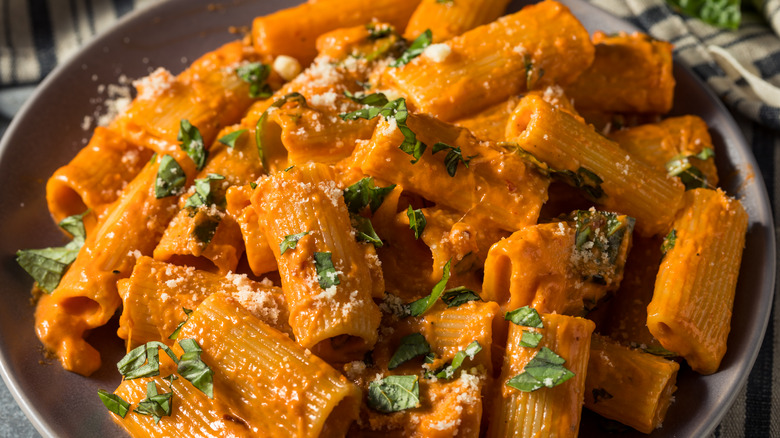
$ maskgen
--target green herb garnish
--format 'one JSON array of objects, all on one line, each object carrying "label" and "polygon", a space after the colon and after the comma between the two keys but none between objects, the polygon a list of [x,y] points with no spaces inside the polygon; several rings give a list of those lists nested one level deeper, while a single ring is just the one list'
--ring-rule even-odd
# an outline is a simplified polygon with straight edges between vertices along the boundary
[{"label": "green herb garnish", "polygon": [[422,209],[412,209],[411,204],[408,208],[406,213],[409,220],[410,229],[414,231],[415,239],[419,239],[423,232],[427,224],[427,222],[421,210]]},{"label": "green herb garnish", "polygon": [[370,207],[372,214],[381,206],[386,196],[396,187],[395,183],[385,187],[376,187],[373,177],[364,177],[359,181],[346,188],[343,195],[345,202],[350,213],[360,213],[366,206]]},{"label": "green herb garnish", "polygon": [[455,288],[449,289],[444,292],[441,297],[442,301],[446,304],[448,308],[457,307],[471,301],[481,301],[481,299],[477,293],[463,286],[460,286]]},{"label": "green herb garnish", "polygon": [[292,101],[297,102],[302,106],[306,106],[307,104],[304,96],[297,92],[293,92],[283,96],[272,103],[263,113],[256,123],[255,132],[255,140],[258,154],[264,169],[268,169],[267,160],[265,154],[265,145],[263,141],[263,135],[265,123],[268,117],[269,111],[272,108],[280,108],[288,102]]},{"label": "green herb garnish", "polygon": [[413,408],[419,406],[419,377],[415,375],[397,375],[395,376],[389,376],[383,379],[371,382],[369,386],[369,392],[367,402],[369,407],[374,410],[383,413],[391,413]]},{"label": "green herb garnish", "polygon": [[182,119],[180,122],[180,129],[177,136],[181,149],[186,152],[196,165],[197,170],[201,170],[205,165],[208,152],[205,148],[204,141],[198,128],[194,126],[186,119]]},{"label": "green herb garnish", "polygon": [[58,225],[73,235],[73,240],[64,246],[39,249],[19,250],[16,254],[16,262],[27,272],[31,275],[41,289],[48,293],[52,292],[59,284],[62,277],[70,265],[76,258],[85,241],[86,235],[83,223],[83,218],[91,210],[87,210],[82,214],[70,216],[62,220]]},{"label": "green herb garnish", "polygon": [[210,398],[213,398],[213,376],[214,372],[203,362],[200,356],[203,350],[194,339],[185,339],[178,342],[184,352],[178,363],[177,371],[180,375],[191,383]]},{"label": "green herb garnish", "polygon": [[444,265],[442,277],[433,288],[431,294],[415,301],[410,304],[410,315],[416,317],[421,315],[428,311],[432,307],[442,294],[450,277],[450,260]]},{"label": "green herb garnish", "polygon": [[340,284],[340,280],[337,272],[332,262],[332,252],[314,252],[314,262],[318,278],[319,285],[322,289],[326,289],[332,286]]},{"label": "green herb garnish", "polygon": [[531,392],[544,387],[552,388],[574,377],[574,373],[564,367],[565,360],[547,347],[542,347],[525,366],[522,373],[508,380],[506,385],[524,392]]},{"label": "green herb garnish", "polygon": [[520,342],[521,346],[529,348],[536,348],[543,337],[542,333],[529,331],[525,330],[527,331],[523,331]]},{"label": "green herb garnish", "polygon": [[356,240],[360,242],[366,242],[371,243],[377,248],[383,246],[383,242],[376,233],[373,227],[371,220],[358,214],[350,213],[351,224],[356,231]]},{"label": "green herb garnish", "polygon": [[709,185],[706,177],[702,171],[691,163],[690,159],[695,158],[702,161],[715,156],[712,148],[704,148],[700,153],[692,155],[685,155],[681,154],[674,157],[665,164],[668,175],[679,177],[687,190],[691,190],[697,188],[705,188]]},{"label": "green herb garnish", "polygon": [[155,183],[155,197],[159,199],[171,196],[176,196],[180,194],[186,183],[186,176],[182,168],[171,155],[164,155],[160,160]]},{"label": "green herb garnish", "polygon": [[208,174],[206,178],[196,179],[194,183],[195,193],[189,197],[185,203],[185,208],[191,208],[195,209],[201,206],[208,206],[215,203],[214,200],[214,193],[212,189],[212,181],[221,181],[226,179],[223,175],[213,174]]},{"label": "green herb garnish", "polygon": [[217,140],[221,143],[233,149],[237,140],[243,133],[247,132],[247,129],[240,129],[231,133],[227,134],[219,139]]},{"label": "green herb garnish", "polygon": [[453,358],[452,363],[435,375],[437,378],[444,379],[449,379],[453,377],[457,369],[461,367],[466,357],[473,359],[476,354],[480,352],[482,348],[478,341],[475,340],[468,345],[465,350],[458,351]]},{"label": "green herb garnish", "polygon": [[345,96],[354,101],[361,104],[366,105],[373,107],[381,107],[385,105],[389,102],[386,96],[382,93],[377,93],[367,94],[363,93],[353,94],[348,91],[344,91]]},{"label": "green herb garnish", "polygon": [[272,96],[272,90],[267,81],[271,71],[271,66],[257,62],[245,64],[237,68],[236,73],[242,80],[250,84],[249,94],[251,98],[266,98]]},{"label": "green herb garnish", "polygon": [[676,229],[672,229],[665,237],[661,246],[662,256],[666,256],[667,252],[674,248],[676,244],[677,234]]},{"label": "green herb garnish", "polygon": [[139,414],[153,417],[156,425],[159,422],[162,416],[171,416],[171,401],[173,394],[172,392],[158,394],[155,382],[150,380],[147,384],[146,399],[138,403],[137,408],[133,411]]},{"label": "green herb garnish", "polygon": [[128,353],[117,363],[117,367],[121,375],[127,380],[144,377],[150,377],[159,375],[159,354],[158,349],[162,349],[175,363],[178,363],[178,359],[172,350],[166,345],[158,341],[151,341],[132,350]]},{"label": "green herb garnish", "polygon": [[168,339],[172,340],[176,340],[181,330],[184,325],[188,320],[190,315],[192,314],[193,310],[188,309],[186,308],[182,308],[182,309],[185,314],[185,319],[179,323],[174,331],[169,335]]},{"label": "green herb garnish", "polygon": [[505,320],[508,320],[517,325],[521,326],[537,328],[543,328],[543,323],[540,315],[536,310],[528,306],[524,306],[509,312],[505,313]]},{"label": "green herb garnish", "polygon": [[460,147],[454,147],[441,142],[434,144],[432,151],[432,155],[443,150],[448,150],[444,160],[444,163],[448,174],[453,178],[456,174],[458,163],[463,163],[464,167],[468,168],[471,160],[474,156],[464,159]]},{"label": "green herb garnish", "polygon": [[388,364],[388,369],[394,369],[403,363],[418,356],[425,355],[431,352],[430,346],[423,335],[419,333],[413,333],[402,338],[399,346],[391,358]]},{"label": "green herb garnish", "polygon": [[300,233],[285,236],[284,240],[279,244],[280,250],[280,255],[282,255],[289,249],[295,249],[299,240],[305,235],[309,234],[309,231],[305,231]]},{"label": "green herb garnish", "polygon": [[408,63],[413,59],[422,54],[422,53],[432,42],[432,33],[430,29],[427,29],[414,40],[407,49],[400,57],[390,64],[393,67],[400,67]]},{"label": "green herb garnish", "polygon": [[101,401],[109,411],[119,416],[124,419],[130,409],[130,404],[119,396],[102,389],[98,389],[98,395]]}]

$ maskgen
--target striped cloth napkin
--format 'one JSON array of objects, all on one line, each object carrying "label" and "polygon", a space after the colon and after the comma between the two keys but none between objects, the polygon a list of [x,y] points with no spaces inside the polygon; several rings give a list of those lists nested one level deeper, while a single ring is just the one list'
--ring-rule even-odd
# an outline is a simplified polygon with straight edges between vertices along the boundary
[{"label": "striped cloth napkin", "polygon": [[[695,19],[677,14],[664,0],[586,0],[633,23],[654,37],[674,43],[676,59],[690,67],[727,103],[752,147],[765,180],[773,208],[777,205],[776,190],[776,168],[780,161],[780,81],[780,0],[753,0],[753,9],[744,9],[742,23],[737,31],[721,30]],[[94,35],[111,26],[122,15],[134,9],[153,3],[158,0],[0,0],[0,136],[18,108],[39,81],[60,62],[66,59]],[[780,437],[780,344],[776,345],[775,339],[780,339],[779,300],[775,300],[767,334],[746,385],[738,394],[736,402],[712,436],[729,438]],[[4,385],[0,384],[0,437],[34,437],[38,435],[13,401]]]}]

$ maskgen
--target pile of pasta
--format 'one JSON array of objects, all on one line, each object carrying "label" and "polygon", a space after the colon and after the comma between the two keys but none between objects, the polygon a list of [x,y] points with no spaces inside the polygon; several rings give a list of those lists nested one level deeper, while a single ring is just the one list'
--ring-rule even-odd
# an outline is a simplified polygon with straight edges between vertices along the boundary
[{"label": "pile of pasta", "polygon": [[315,0],[253,20],[252,33],[203,56],[177,76],[161,68],[136,83],[137,97],[109,126],[97,128],[88,145],[49,179],[45,192],[52,216],[74,239],[66,247],[19,251],[18,259],[42,290],[35,315],[37,335],[67,370],[87,376],[101,367],[100,354],[84,337],[121,311],[118,332],[129,352],[117,366],[124,379],[115,390],[98,393],[114,419],[133,436],[293,436],[528,437],[577,436],[582,407],[648,434],[661,425],[672,400],[681,361],[700,374],[715,373],[724,354],[748,217],[740,202],[720,190],[708,128],[697,116],[663,118],[673,105],[672,45],[638,34],[590,35],[564,5],[547,0],[502,17],[508,0]]}]

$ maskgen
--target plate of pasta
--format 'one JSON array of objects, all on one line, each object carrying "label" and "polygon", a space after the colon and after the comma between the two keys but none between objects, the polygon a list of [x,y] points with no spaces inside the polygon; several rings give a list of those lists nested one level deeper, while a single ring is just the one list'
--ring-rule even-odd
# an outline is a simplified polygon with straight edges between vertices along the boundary
[{"label": "plate of pasta", "polygon": [[130,15],[50,75],[17,117],[0,144],[0,178],[11,190],[2,198],[4,306],[0,306],[0,373],[25,413],[43,436],[313,436],[602,436],[606,430],[625,436],[707,436],[727,411],[752,367],[767,325],[774,286],[775,240],[768,199],[756,162],[729,112],[690,72],[673,62],[671,45],[638,33],[632,26],[580,1],[398,0],[235,1],[222,6],[208,1],[174,0]]}]

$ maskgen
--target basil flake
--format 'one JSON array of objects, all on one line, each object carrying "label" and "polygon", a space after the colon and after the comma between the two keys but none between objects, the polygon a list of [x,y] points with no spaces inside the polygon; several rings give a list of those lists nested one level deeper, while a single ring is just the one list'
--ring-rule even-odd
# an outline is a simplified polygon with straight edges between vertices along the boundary
[{"label": "basil flake", "polygon": [[415,375],[397,375],[395,376],[389,376],[383,379],[371,382],[369,386],[369,392],[367,402],[369,407],[374,410],[383,413],[391,413],[413,408],[419,406],[419,377]]},{"label": "basil flake", "polygon": [[155,419],[155,424],[159,423],[162,416],[171,416],[171,401],[173,394],[172,392],[158,394],[155,382],[150,380],[147,384],[146,399],[138,403],[137,407],[134,412],[142,415],[151,416]]},{"label": "basil flake", "polygon": [[506,385],[524,392],[531,392],[544,387],[552,388],[574,377],[574,373],[564,367],[565,360],[547,347],[542,347],[535,355],[525,366],[522,373],[508,380]]},{"label": "basil flake", "polygon": [[376,187],[373,177],[365,177],[346,188],[343,193],[345,203],[350,213],[358,213],[368,206],[373,214],[380,206],[386,197],[396,186],[395,183],[385,187]]},{"label": "basil flake", "polygon": [[365,26],[369,33],[368,40],[375,40],[383,38],[391,35],[395,32],[392,26],[386,25],[380,28],[378,28],[375,23],[371,22],[366,24]]},{"label": "basil flake", "polygon": [[534,309],[528,306],[524,306],[509,312],[505,313],[505,320],[508,320],[517,325],[536,328],[543,328],[543,322],[538,312]]},{"label": "basil flake", "polygon": [[282,255],[289,249],[295,249],[299,240],[305,235],[309,234],[309,231],[305,231],[300,233],[285,236],[284,240],[279,244],[280,250],[280,255]]},{"label": "basil flake", "polygon": [[102,389],[98,389],[98,395],[101,401],[109,411],[119,416],[124,419],[130,409],[130,404],[119,396]]},{"label": "basil flake", "polygon": [[164,155],[160,160],[155,183],[155,194],[156,200],[170,196],[176,196],[180,194],[186,183],[186,176],[182,168],[171,155]]},{"label": "basil flake", "polygon": [[525,330],[522,334],[521,339],[519,344],[524,347],[531,348],[536,348],[543,337],[542,333]]},{"label": "basil flake", "polygon": [[86,234],[82,218],[91,211],[88,210],[81,214],[67,217],[60,222],[59,226],[70,233],[73,237],[72,241],[62,247],[54,247],[39,249],[18,250],[16,254],[16,261],[36,282],[41,289],[50,294],[59,284],[62,277],[70,265],[76,258],[85,241]]},{"label": "basil flake", "polygon": [[408,114],[405,98],[399,98],[389,102],[381,107],[368,107],[354,112],[338,114],[344,120],[355,120],[359,118],[367,119],[371,119],[380,115],[387,120],[391,117],[395,118],[397,127],[403,135],[404,139],[399,147],[403,151],[413,157],[412,164],[417,163],[428,146],[416,139],[416,134],[407,126],[406,122]]},{"label": "basil flake", "polygon": [[326,289],[332,286],[340,284],[340,280],[337,272],[332,262],[332,252],[314,252],[314,262],[318,278],[319,285],[322,289]]},{"label": "basil flake", "polygon": [[271,67],[269,65],[258,62],[244,64],[237,68],[236,73],[244,82],[250,83],[249,94],[250,98],[266,98],[272,96],[272,90],[267,81],[271,71]]},{"label": "basil flake", "polygon": [[407,49],[400,57],[390,64],[393,67],[400,67],[406,64],[421,54],[432,42],[432,33],[430,29],[427,29],[414,40]]},{"label": "basil flake", "polygon": [[435,375],[437,378],[444,379],[449,379],[453,377],[456,370],[460,368],[466,357],[473,359],[476,354],[480,352],[482,348],[478,341],[475,340],[468,345],[465,350],[458,351],[453,358],[452,363]]},{"label": "basil flake", "polygon": [[427,312],[432,307],[442,294],[450,277],[450,260],[444,265],[442,277],[433,288],[431,294],[415,301],[410,304],[410,316],[419,316]]},{"label": "basil flake", "polygon": [[186,119],[182,119],[180,122],[180,129],[177,136],[181,149],[186,152],[196,165],[197,170],[201,170],[205,165],[208,152],[205,148],[204,141],[198,128],[194,126]]},{"label": "basil flake", "polygon": [[203,350],[194,339],[185,339],[178,342],[184,352],[178,363],[177,372],[184,378],[209,397],[213,399],[213,376],[214,372],[204,363],[200,357]]},{"label": "basil flake", "polygon": [[201,206],[208,206],[214,203],[214,195],[211,182],[225,180],[224,176],[217,174],[208,174],[206,178],[196,179],[194,183],[195,189],[195,193],[189,197],[185,203],[185,208],[197,208]]},{"label": "basil flake", "polygon": [[442,296],[442,301],[444,301],[448,308],[457,307],[471,301],[482,301],[477,293],[463,286],[445,290]]},{"label": "basil flake", "polygon": [[379,92],[366,95],[365,93],[358,93],[357,95],[353,94],[347,90],[344,93],[345,96],[354,101],[361,104],[366,105],[373,107],[381,107],[385,105],[389,102],[387,98],[383,93]]},{"label": "basil flake", "polygon": [[231,148],[235,148],[235,144],[239,137],[247,131],[247,129],[240,129],[230,133],[218,139],[219,142]]},{"label": "basil flake", "polygon": [[455,176],[459,162],[463,163],[464,167],[468,168],[471,160],[474,156],[464,159],[460,147],[454,147],[438,141],[433,147],[432,152],[433,155],[442,150],[448,150],[444,160],[445,167],[448,173],[451,177]]},{"label": "basil flake", "polygon": [[714,152],[712,148],[704,148],[700,153],[692,155],[685,155],[681,154],[674,157],[665,164],[668,175],[679,177],[687,190],[691,190],[697,188],[705,188],[709,186],[708,180],[702,171],[691,163],[690,159],[695,158],[704,161],[714,156]]},{"label": "basil flake", "polygon": [[268,117],[268,110],[272,108],[280,108],[289,101],[297,102],[302,106],[306,106],[307,104],[304,96],[297,92],[293,92],[283,96],[272,103],[263,113],[258,120],[255,127],[255,139],[258,155],[265,170],[267,171],[268,167],[267,160],[265,154],[265,145],[263,141],[263,135],[265,123]]},{"label": "basil flake", "polygon": [[427,222],[421,210],[422,209],[412,209],[411,204],[408,208],[406,213],[409,220],[410,229],[414,231],[415,239],[419,239],[423,232],[427,224]]},{"label": "basil flake", "polygon": [[667,253],[669,251],[675,247],[677,238],[677,234],[676,229],[672,229],[667,235],[664,239],[661,248],[662,254],[664,257]]},{"label": "basil flake", "polygon": [[398,348],[390,359],[388,365],[388,369],[394,369],[403,363],[418,356],[425,355],[431,352],[430,346],[423,335],[419,333],[413,333],[402,338]]},{"label": "basil flake", "polygon": [[376,233],[373,227],[371,220],[358,214],[350,213],[351,224],[356,231],[356,240],[360,242],[366,242],[371,243],[377,248],[383,246],[383,242]]},{"label": "basil flake", "polygon": [[159,375],[159,354],[158,349],[162,349],[175,363],[178,363],[178,359],[172,350],[166,345],[158,341],[151,341],[132,350],[128,353],[117,363],[117,367],[121,375],[127,380],[144,377],[150,377]]},{"label": "basil flake", "polygon": [[196,223],[192,231],[192,236],[204,246],[202,247],[208,246],[214,236],[221,221],[221,217],[217,215],[214,216],[210,215],[202,216],[197,224]]},{"label": "basil flake", "polygon": [[193,310],[188,309],[186,308],[182,308],[182,309],[185,314],[185,319],[179,323],[174,331],[169,335],[168,339],[172,340],[176,340],[181,330],[184,325],[188,320],[190,315],[192,314]]}]

